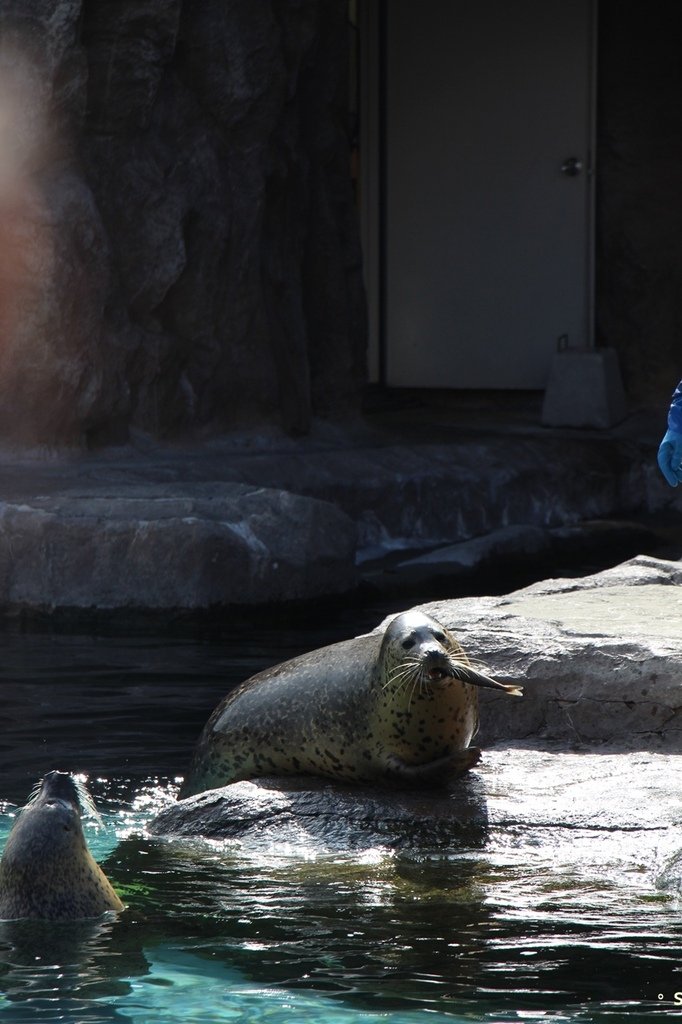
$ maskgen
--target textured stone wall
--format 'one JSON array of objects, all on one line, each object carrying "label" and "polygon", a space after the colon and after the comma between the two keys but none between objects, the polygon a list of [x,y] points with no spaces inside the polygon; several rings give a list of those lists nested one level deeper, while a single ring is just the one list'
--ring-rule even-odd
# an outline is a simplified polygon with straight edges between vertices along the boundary
[{"label": "textured stone wall", "polygon": [[600,0],[598,101],[597,252],[597,340],[617,348],[626,385],[631,396],[642,401],[655,401],[663,407],[682,373],[682,65],[679,42],[679,3],[664,0],[654,5],[638,0]]},{"label": "textured stone wall", "polygon": [[364,371],[365,317],[358,235],[349,171],[346,3],[339,0],[109,0],[14,0],[0,6],[0,437],[45,443],[98,443],[124,438],[131,424],[159,435],[276,423],[293,433],[307,431],[312,415],[341,415],[356,404]]}]

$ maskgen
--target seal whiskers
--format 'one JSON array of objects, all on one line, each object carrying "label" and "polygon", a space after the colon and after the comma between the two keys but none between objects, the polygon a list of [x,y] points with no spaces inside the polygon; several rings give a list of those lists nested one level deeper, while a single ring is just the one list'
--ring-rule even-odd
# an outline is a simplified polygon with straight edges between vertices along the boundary
[{"label": "seal whiskers", "polygon": [[[78,775],[68,775],[75,791],[76,805],[82,816],[93,818],[98,828],[103,828],[104,824],[102,818],[86,785],[86,776]],[[45,782],[48,776],[35,783],[26,801],[23,810],[28,808],[37,801],[44,791]],[[50,776],[62,773],[49,773]]]},{"label": "seal whiskers", "polygon": [[464,653],[460,651],[430,668],[422,659],[408,658],[389,673],[382,685],[384,690],[411,682],[419,685],[420,691],[433,684],[446,683],[451,680],[456,680],[481,687],[499,690],[514,696],[523,696],[523,688],[515,684],[502,683],[486,673],[481,666],[472,664]]},{"label": "seal whiskers", "polygon": [[382,684],[382,689],[384,690],[395,687],[397,688],[405,686],[414,681],[420,675],[421,664],[419,660],[412,658],[407,660],[401,665],[397,665],[386,678]]}]

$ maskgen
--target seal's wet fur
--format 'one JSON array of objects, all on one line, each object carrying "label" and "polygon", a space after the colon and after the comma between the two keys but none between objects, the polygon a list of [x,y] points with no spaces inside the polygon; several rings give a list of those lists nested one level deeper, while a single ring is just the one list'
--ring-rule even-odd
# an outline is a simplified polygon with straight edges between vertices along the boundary
[{"label": "seal's wet fur", "polygon": [[84,788],[67,773],[54,771],[47,774],[18,816],[7,840],[0,862],[0,919],[14,919],[73,920],[99,917],[106,910],[123,910],[123,904],[88,849],[81,825],[81,809],[93,811],[94,807]]},{"label": "seal's wet fur", "polygon": [[475,765],[481,752],[468,746],[478,727],[477,686],[487,686],[518,695],[519,689],[499,683],[471,665],[456,638],[436,620],[415,610],[393,618],[383,636],[371,634],[315,650],[255,675],[226,697],[210,717],[197,746],[191,768],[180,794],[181,798],[239,780],[267,775],[308,774],[352,782],[411,785],[444,783]]}]

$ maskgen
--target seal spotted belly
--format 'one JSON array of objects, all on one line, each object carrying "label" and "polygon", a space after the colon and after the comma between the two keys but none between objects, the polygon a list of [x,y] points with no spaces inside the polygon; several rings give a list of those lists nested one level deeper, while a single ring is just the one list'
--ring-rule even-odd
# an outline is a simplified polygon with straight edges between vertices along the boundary
[{"label": "seal spotted belly", "polygon": [[81,809],[85,805],[94,809],[91,799],[82,786],[66,773],[54,771],[46,775],[36,793],[21,811],[8,837],[0,862],[0,918],[7,920],[26,918],[49,920],[70,920],[94,918],[109,910],[123,910],[123,905],[107,878],[88,849],[81,825]]},{"label": "seal spotted belly", "polygon": [[396,615],[382,636],[371,634],[315,650],[251,677],[214,710],[200,738],[180,798],[258,775],[307,774],[354,782],[411,785],[444,783],[477,764],[481,751],[468,745],[478,729],[477,686],[483,686],[520,696],[520,688],[499,683],[471,664],[454,635],[437,621],[417,610]]}]

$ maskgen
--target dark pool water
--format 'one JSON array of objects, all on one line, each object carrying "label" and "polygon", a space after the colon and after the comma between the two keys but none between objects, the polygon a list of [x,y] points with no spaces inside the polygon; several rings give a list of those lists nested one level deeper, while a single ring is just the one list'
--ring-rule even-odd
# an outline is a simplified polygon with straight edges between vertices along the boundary
[{"label": "dark pool water", "polygon": [[221,1022],[315,1022],[321,1024],[452,1022],[646,1021],[682,1015],[682,926],[677,898],[657,891],[637,871],[616,886],[609,877],[574,871],[543,846],[543,837],[511,836],[457,849],[432,848],[400,853],[378,848],[325,856],[303,847],[250,848],[233,843],[183,843],[146,837],[145,822],[172,797],[206,715],[231,686],[266,665],[373,626],[382,616],[371,610],[274,624],[266,631],[247,619],[209,635],[182,633],[128,636],[5,632],[2,637],[0,841],[37,778],[53,767],[86,774],[106,826],[85,825],[90,846],[129,906],[116,920],[51,926],[21,922],[0,924],[0,1021],[214,1024]]}]

